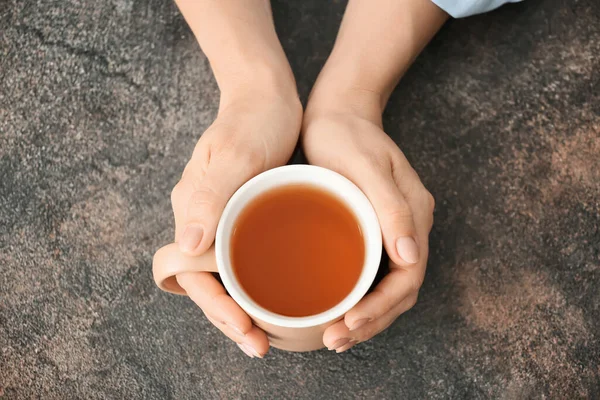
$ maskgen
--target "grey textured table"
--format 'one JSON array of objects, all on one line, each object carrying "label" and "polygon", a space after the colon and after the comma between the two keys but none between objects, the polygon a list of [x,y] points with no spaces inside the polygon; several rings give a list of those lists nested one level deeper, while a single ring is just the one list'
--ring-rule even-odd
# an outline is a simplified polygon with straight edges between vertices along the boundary
[{"label": "grey textured table", "polygon": [[[0,1],[0,397],[10,399],[329,398],[600,398],[600,1],[531,0],[482,16],[449,22],[414,65],[394,93],[385,116],[385,128],[400,145],[437,200],[436,223],[432,233],[430,266],[418,305],[377,338],[340,355],[325,351],[294,355],[274,350],[263,360],[250,360],[215,330],[188,299],[161,293],[152,283],[150,261],[154,250],[172,239],[172,222],[169,195],[197,138],[215,115],[219,95],[207,62],[171,1]],[[343,1],[274,2],[277,27],[305,98],[332,45],[344,7]]]}]

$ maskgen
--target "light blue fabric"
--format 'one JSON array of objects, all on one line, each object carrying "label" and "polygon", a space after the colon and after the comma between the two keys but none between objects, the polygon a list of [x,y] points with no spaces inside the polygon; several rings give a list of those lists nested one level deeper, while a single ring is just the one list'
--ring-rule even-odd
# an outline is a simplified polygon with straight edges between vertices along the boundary
[{"label": "light blue fabric", "polygon": [[432,0],[436,5],[445,11],[454,18],[459,18],[487,12],[497,8],[507,3],[519,2],[523,0]]}]

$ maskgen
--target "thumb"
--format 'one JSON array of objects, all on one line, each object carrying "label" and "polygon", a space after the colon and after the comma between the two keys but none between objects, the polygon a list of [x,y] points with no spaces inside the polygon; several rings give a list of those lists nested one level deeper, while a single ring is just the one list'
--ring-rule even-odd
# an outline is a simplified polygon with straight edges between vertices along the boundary
[{"label": "thumb", "polygon": [[370,179],[364,179],[361,187],[373,205],[380,223],[385,248],[392,261],[399,265],[406,267],[416,264],[421,256],[416,240],[417,235],[411,208],[391,177],[376,174],[370,176]]},{"label": "thumb", "polygon": [[229,199],[238,188],[260,171],[257,167],[256,158],[252,160],[249,154],[241,154],[233,149],[229,149],[225,154],[212,155],[204,174],[198,174],[193,171],[203,171],[202,166],[207,164],[201,160],[191,159],[187,169],[188,171],[174,189],[172,196],[173,205],[180,204],[181,221],[177,230],[176,239],[182,252],[189,255],[199,255],[206,251],[212,244],[214,240],[218,223],[222,213]]}]

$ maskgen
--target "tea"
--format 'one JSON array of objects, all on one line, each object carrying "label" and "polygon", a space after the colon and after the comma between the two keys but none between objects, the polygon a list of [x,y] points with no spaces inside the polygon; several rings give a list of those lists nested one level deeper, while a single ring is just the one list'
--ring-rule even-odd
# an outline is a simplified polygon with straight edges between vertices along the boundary
[{"label": "tea", "polygon": [[337,197],[316,187],[308,185],[288,185],[263,193],[246,206],[239,216],[233,230],[230,251],[232,268],[242,288],[257,304],[270,311],[281,315],[297,317],[314,315],[330,309],[341,301],[352,291],[361,274],[365,256],[365,245],[360,226],[352,211]]}]

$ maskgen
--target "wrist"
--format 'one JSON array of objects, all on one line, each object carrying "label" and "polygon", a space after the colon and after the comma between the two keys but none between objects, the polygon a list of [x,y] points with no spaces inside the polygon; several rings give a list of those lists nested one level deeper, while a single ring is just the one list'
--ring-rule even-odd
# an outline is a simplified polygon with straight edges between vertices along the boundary
[{"label": "wrist", "polygon": [[325,114],[350,114],[373,122],[380,125],[383,111],[388,96],[377,87],[372,86],[359,79],[348,79],[348,76],[329,74],[328,70],[331,66],[333,71],[338,72],[338,68],[327,64],[318,79],[310,95],[306,110],[304,119],[308,122]]},{"label": "wrist", "polygon": [[292,72],[275,30],[269,0],[221,0],[217,1],[197,0],[175,0],[209,62],[222,95],[226,97],[235,97],[239,91],[250,90],[254,92],[259,89],[268,92],[274,89],[278,92],[296,92],[295,84]]},{"label": "wrist", "polygon": [[380,119],[387,102],[399,79],[409,67],[413,60],[413,55],[409,52],[404,53],[398,52],[393,62],[389,62],[382,58],[373,57],[370,51],[363,51],[359,48],[346,45],[347,41],[339,37],[336,45],[321,72],[313,88],[307,108],[307,113],[315,108],[337,112],[350,112],[354,114],[373,121]]},{"label": "wrist", "polygon": [[384,108],[391,94],[401,77],[411,65],[414,58],[409,52],[398,52],[392,60],[383,55],[378,57],[372,54],[370,50],[363,50],[359,48],[353,48],[347,45],[346,40],[336,44],[322,72],[323,79],[331,88],[336,87],[342,90],[350,88],[356,88],[366,92],[371,92],[379,95],[380,109]]},{"label": "wrist", "polygon": [[334,92],[335,102],[349,103],[350,108],[366,108],[366,114],[371,117],[381,114],[394,88],[420,52],[447,19],[447,15],[429,0],[408,0],[404,1],[386,0],[365,1],[361,0],[349,0],[347,8],[332,53],[318,78],[311,96],[323,107],[328,107],[327,102],[316,99],[325,99]]},{"label": "wrist", "polygon": [[284,63],[272,63],[264,59],[256,61],[254,60],[241,64],[237,64],[236,69],[231,69],[224,71],[215,71],[215,75],[220,91],[220,108],[226,107],[230,103],[243,99],[250,101],[257,101],[261,99],[267,99],[300,104],[300,102],[294,77],[290,67],[286,59]]}]

